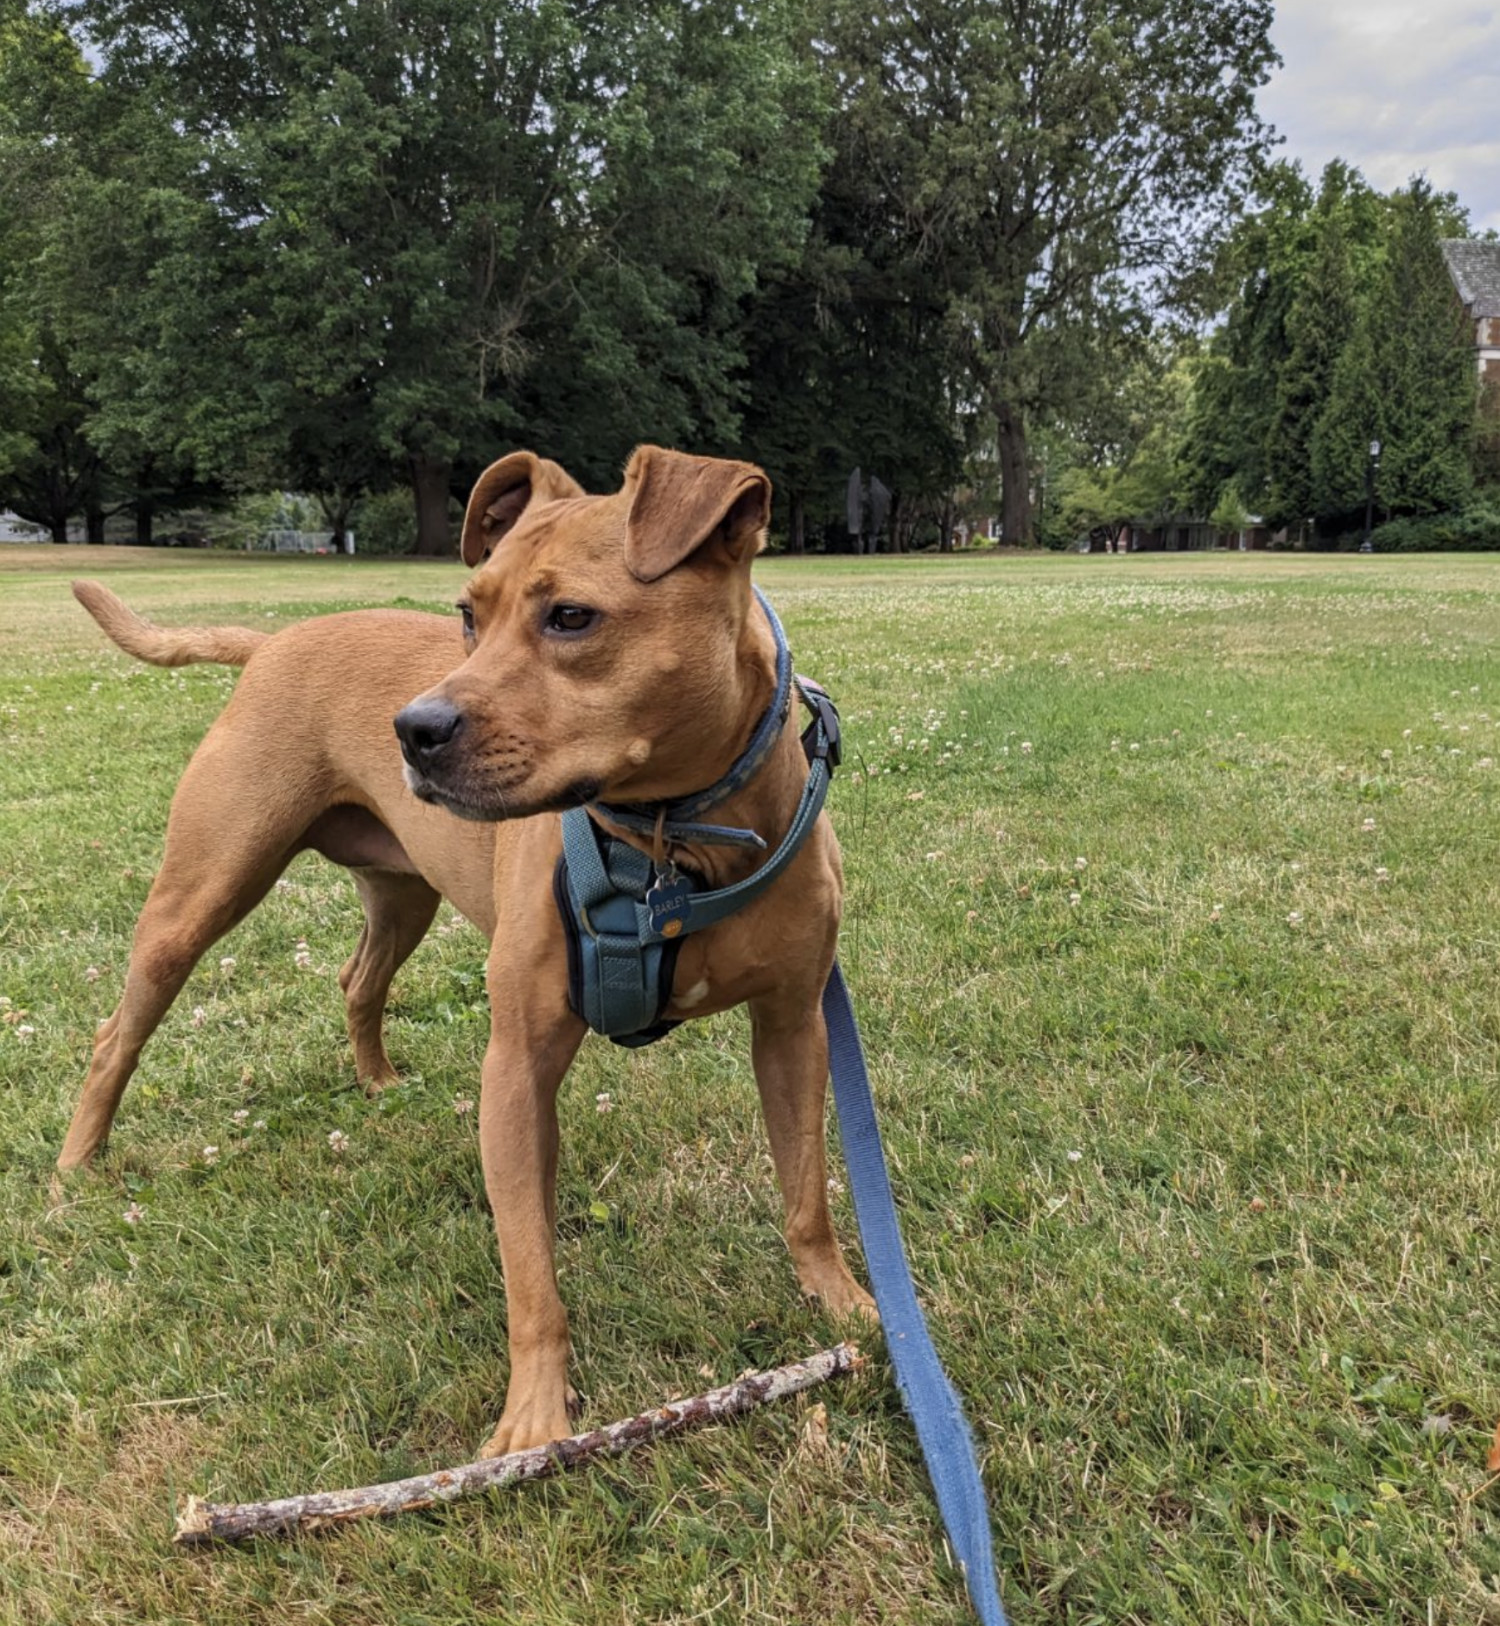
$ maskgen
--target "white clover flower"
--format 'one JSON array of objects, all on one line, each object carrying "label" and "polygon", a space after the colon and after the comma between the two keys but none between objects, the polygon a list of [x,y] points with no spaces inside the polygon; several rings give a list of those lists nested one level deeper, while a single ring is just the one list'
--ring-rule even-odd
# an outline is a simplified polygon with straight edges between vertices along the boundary
[{"label": "white clover flower", "polygon": [[1080,1150],[1073,1149],[1068,1151],[1066,1155],[1068,1162],[1076,1164],[1081,1161],[1083,1155]]},{"label": "white clover flower", "polygon": [[1088,860],[1084,857],[1080,856],[1075,858],[1074,863],[1074,870],[1081,871],[1088,867]]},{"label": "white clover flower", "polygon": [[1376,820],[1372,817],[1367,817],[1362,822],[1361,828],[1363,832],[1368,833],[1374,832],[1376,828]]},{"label": "white clover flower", "polygon": [[234,1111],[231,1115],[232,1121],[238,1125],[242,1125],[249,1119],[249,1114],[248,1109],[241,1108]]},{"label": "white clover flower", "polygon": [[122,1220],[131,1225],[136,1225],[144,1215],[145,1211],[138,1202],[132,1201],[122,1215]]},{"label": "white clover flower", "polygon": [[613,1110],[613,1102],[609,1092],[601,1092],[596,1095],[596,1111],[601,1114],[607,1114]]},{"label": "white clover flower", "polygon": [[215,1145],[207,1145],[202,1148],[201,1156],[205,1165],[211,1167],[219,1161],[219,1147]]},{"label": "white clover flower", "polygon": [[349,1138],[344,1132],[336,1129],[327,1134],[327,1142],[332,1152],[336,1155],[342,1155],[347,1149],[350,1143]]},{"label": "white clover flower", "polygon": [[462,1116],[469,1114],[474,1108],[474,1102],[471,1098],[454,1097],[453,1108],[455,1115]]},{"label": "white clover flower", "polygon": [[1300,911],[1293,910],[1286,916],[1286,921],[1289,926],[1296,927],[1302,923],[1303,917]]},{"label": "white clover flower", "polygon": [[233,971],[237,962],[233,956],[224,956],[219,963],[220,969],[224,971]]},{"label": "white clover flower", "polygon": [[92,983],[98,980],[102,974],[100,970],[97,966],[91,965],[85,969],[84,977],[86,982]]},{"label": "white clover flower", "polygon": [[1031,754],[1033,750],[1032,742],[1026,740],[1021,742],[1020,747],[1021,754]]}]

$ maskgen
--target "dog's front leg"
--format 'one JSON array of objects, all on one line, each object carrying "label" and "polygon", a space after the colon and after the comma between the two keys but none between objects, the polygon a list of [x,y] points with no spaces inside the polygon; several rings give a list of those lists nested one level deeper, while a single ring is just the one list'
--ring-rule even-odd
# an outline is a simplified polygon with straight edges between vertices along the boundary
[{"label": "dog's front leg", "polygon": [[818,999],[795,1001],[785,993],[751,1002],[753,1064],[785,1209],[785,1235],[801,1288],[837,1313],[876,1314],[872,1297],[851,1277],[833,1228],[828,1205],[825,1128],[825,1103],[829,1061],[826,1029]]},{"label": "dog's front leg", "polygon": [[546,1009],[528,1008],[513,990],[526,986],[525,967],[498,968],[492,955],[490,978],[493,1028],[484,1063],[480,1109],[481,1154],[486,1187],[497,1230],[505,1284],[509,1332],[510,1376],[503,1416],[481,1454],[487,1458],[569,1436],[567,1366],[569,1347],[566,1312],[557,1289],[554,1254],[558,1142],[557,1093],[586,1028],[561,1002]]}]

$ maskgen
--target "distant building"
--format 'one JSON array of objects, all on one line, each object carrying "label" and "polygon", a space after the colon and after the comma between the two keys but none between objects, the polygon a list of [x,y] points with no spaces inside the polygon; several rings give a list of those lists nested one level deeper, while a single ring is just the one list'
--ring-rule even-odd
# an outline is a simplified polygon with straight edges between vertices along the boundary
[{"label": "distant building", "polygon": [[1466,239],[1452,239],[1441,242],[1442,251],[1459,299],[1474,329],[1474,343],[1479,374],[1485,381],[1500,384],[1500,243]]}]

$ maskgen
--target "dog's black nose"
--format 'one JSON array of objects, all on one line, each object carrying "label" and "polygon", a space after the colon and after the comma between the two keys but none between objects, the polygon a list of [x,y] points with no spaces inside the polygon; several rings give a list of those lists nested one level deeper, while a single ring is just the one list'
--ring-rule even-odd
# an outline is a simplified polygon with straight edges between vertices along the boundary
[{"label": "dog's black nose", "polygon": [[406,761],[418,770],[427,770],[451,743],[462,727],[464,715],[449,702],[440,698],[426,698],[411,703],[396,716],[394,723]]}]

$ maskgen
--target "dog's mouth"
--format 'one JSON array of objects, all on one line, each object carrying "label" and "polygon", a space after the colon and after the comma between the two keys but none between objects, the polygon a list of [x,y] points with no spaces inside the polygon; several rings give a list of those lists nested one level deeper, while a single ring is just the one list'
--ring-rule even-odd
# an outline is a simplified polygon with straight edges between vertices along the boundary
[{"label": "dog's mouth", "polygon": [[439,783],[405,763],[403,772],[407,786],[418,799],[472,822],[496,823],[581,807],[597,799],[601,788],[600,781],[591,777],[580,778],[556,795],[538,799],[519,799],[495,788],[488,788],[481,794],[465,793]]}]

